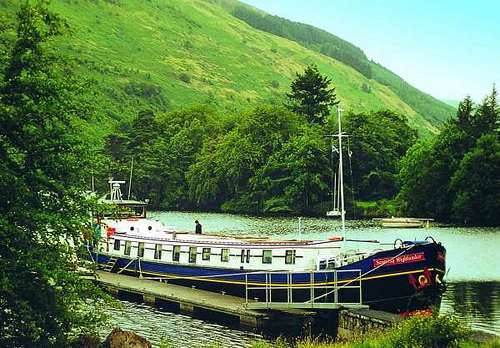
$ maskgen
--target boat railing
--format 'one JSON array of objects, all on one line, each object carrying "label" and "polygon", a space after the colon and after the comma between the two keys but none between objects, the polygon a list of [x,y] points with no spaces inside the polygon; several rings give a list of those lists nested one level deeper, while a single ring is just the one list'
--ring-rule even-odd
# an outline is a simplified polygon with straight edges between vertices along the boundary
[{"label": "boat railing", "polygon": [[275,272],[253,272],[245,275],[245,296],[247,308],[256,309],[284,309],[288,308],[317,309],[337,309],[342,307],[351,308],[360,308],[367,307],[362,304],[362,290],[361,269],[351,269],[347,270],[326,270],[306,272],[293,272],[289,271]]}]

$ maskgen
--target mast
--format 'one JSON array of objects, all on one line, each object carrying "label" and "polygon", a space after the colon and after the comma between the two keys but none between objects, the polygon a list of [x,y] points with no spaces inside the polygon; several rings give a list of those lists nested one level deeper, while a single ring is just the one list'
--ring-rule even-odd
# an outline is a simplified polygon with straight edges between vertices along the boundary
[{"label": "mast", "polygon": [[129,182],[128,192],[128,196],[127,199],[130,200],[131,192],[132,179],[133,171],[134,161],[134,157],[132,157],[130,173]]},{"label": "mast", "polygon": [[342,144],[342,140],[343,134],[342,136],[341,121],[341,113],[343,110],[339,107],[337,107],[338,115],[338,128],[339,126],[337,137],[338,135],[339,149],[339,189],[338,187],[340,198],[340,203],[342,226],[343,238],[345,242],[345,213],[344,200],[343,177],[343,167]]},{"label": "mast", "polygon": [[337,200],[338,202],[337,195],[338,197],[337,190],[337,174],[335,171],[334,178],[334,187],[332,200],[333,206],[333,211],[337,210],[338,208]]}]

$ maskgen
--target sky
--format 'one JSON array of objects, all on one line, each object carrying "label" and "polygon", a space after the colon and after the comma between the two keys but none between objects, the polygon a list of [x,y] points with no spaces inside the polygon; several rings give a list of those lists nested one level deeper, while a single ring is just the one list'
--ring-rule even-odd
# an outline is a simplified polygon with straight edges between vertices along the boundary
[{"label": "sky", "polygon": [[494,82],[500,90],[500,1],[491,0],[327,0],[241,0],[274,15],[315,26],[332,33],[360,47],[368,57],[393,71],[415,87],[440,99],[461,100],[468,94],[479,103],[491,90]]}]

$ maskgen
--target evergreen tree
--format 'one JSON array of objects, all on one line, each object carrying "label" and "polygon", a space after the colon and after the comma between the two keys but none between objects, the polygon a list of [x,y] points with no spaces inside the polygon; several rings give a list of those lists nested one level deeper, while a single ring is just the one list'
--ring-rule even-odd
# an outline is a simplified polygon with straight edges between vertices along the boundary
[{"label": "evergreen tree", "polygon": [[0,347],[63,347],[68,345],[74,335],[98,325],[97,312],[88,307],[87,299],[98,299],[100,293],[90,281],[81,280],[73,270],[77,267],[75,253],[89,222],[88,214],[91,207],[84,195],[84,170],[91,169],[89,146],[82,142],[80,135],[82,118],[89,111],[79,97],[85,94],[85,87],[75,81],[71,73],[50,49],[53,38],[62,34],[65,26],[61,19],[41,5],[33,6],[25,4],[18,13],[17,36],[7,51],[0,84],[0,191],[2,195],[0,202],[0,260]]},{"label": "evergreen tree", "polygon": [[304,115],[310,123],[322,124],[326,123],[326,118],[330,113],[331,107],[339,103],[336,97],[335,88],[330,87],[331,81],[328,77],[322,76],[315,65],[309,65],[302,74],[297,73],[296,79],[291,83],[291,93],[287,94],[291,102],[291,109],[296,113]]},{"label": "evergreen tree", "polygon": [[423,146],[418,145],[411,149],[401,163],[400,177],[402,185],[400,197],[406,204],[408,213],[418,215],[429,215],[444,220],[451,220],[463,223],[478,225],[496,225],[500,223],[497,215],[500,208],[500,182],[498,175],[500,164],[500,142],[498,128],[500,117],[496,88],[493,88],[492,93],[476,108],[468,96],[460,104],[457,114],[457,119],[450,121],[438,136]]}]

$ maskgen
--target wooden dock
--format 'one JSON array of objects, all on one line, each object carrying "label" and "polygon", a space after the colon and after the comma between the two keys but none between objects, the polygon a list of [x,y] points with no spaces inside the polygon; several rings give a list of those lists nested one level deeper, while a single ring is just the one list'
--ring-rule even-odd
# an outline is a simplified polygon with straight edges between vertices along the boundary
[{"label": "wooden dock", "polygon": [[102,271],[96,271],[96,281],[109,292],[120,297],[133,298],[158,307],[162,307],[170,311],[180,313],[198,318],[212,320],[245,329],[249,329],[275,336],[284,335],[292,333],[296,335],[312,333],[315,317],[319,314],[314,311],[293,309],[260,311],[247,308],[244,298],[171,284],[157,281],[141,279],[135,277]]}]

